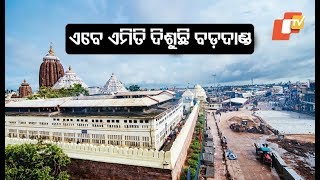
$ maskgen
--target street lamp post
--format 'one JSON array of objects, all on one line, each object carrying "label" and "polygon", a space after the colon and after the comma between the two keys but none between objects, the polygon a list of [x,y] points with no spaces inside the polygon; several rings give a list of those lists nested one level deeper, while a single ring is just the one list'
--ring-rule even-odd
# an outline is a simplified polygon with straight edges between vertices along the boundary
[{"label": "street lamp post", "polygon": [[211,75],[214,77],[214,83],[213,90],[215,93],[216,96],[215,86],[216,80],[216,74]]}]

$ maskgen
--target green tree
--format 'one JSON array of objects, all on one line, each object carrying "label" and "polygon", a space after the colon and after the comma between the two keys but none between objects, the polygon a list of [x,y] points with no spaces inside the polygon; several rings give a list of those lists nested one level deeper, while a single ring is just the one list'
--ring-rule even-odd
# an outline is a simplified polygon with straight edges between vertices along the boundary
[{"label": "green tree", "polygon": [[36,144],[8,145],[5,149],[5,179],[13,179],[17,180],[24,179],[53,179],[65,180],[69,179],[69,175],[66,171],[62,171],[61,168],[66,166],[71,162],[70,158],[64,153],[61,148],[53,144],[45,144],[40,141]]},{"label": "green tree", "polygon": [[47,98],[58,98],[63,97],[78,96],[81,94],[85,95],[89,95],[89,92],[80,84],[74,84],[73,86],[67,89],[63,88],[59,89],[53,89],[49,87],[44,87],[44,86],[40,88],[37,95],[33,95],[28,97],[28,99]]},{"label": "green tree", "polygon": [[82,86],[81,84],[75,84],[70,88],[71,94],[71,95],[75,96],[79,96],[80,94],[89,95],[88,91],[83,87]]},{"label": "green tree", "polygon": [[130,85],[128,89],[131,91],[139,91],[140,89],[141,88],[137,85]]}]

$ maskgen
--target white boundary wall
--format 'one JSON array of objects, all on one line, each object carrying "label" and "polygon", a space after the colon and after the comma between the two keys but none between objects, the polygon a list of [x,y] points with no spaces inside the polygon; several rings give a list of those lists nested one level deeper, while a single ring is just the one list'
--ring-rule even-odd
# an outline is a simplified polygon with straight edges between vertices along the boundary
[{"label": "white boundary wall", "polygon": [[[103,162],[123,164],[130,165],[139,166],[143,166],[148,167],[170,169],[170,150],[169,152],[149,150],[145,149],[131,148],[123,148],[115,146],[106,146],[102,145],[98,146],[90,144],[85,144],[67,143],[61,142],[43,141],[46,142],[55,144],[58,146],[63,149],[63,150],[70,158],[88,160]],[[14,138],[10,138],[6,137],[5,142],[6,146],[10,144],[37,143],[37,140],[25,139]],[[165,166],[162,164],[169,164],[169,165]]]},{"label": "white boundary wall", "polygon": [[[148,167],[166,169],[173,169],[178,159],[180,154],[183,150],[183,146],[190,131],[194,122],[197,118],[194,117],[198,115],[198,104],[196,104],[193,109],[181,131],[175,140],[170,150],[166,152],[162,151],[159,151],[143,149],[112,146],[85,144],[81,144],[60,142],[44,141],[45,142],[56,144],[58,146],[71,158],[78,159],[89,160],[101,162],[113,163]],[[14,144],[33,143],[37,143],[37,140],[14,138],[5,137],[5,145]]]},{"label": "white boundary wall", "polygon": [[179,134],[173,143],[173,144],[170,150],[171,154],[171,162],[174,168],[174,166],[178,159],[181,152],[183,151],[184,145],[186,143],[189,132],[193,130],[192,128],[194,124],[194,120],[195,121],[198,119],[194,117],[197,116],[199,107],[198,102],[193,108],[193,109],[185,123]]}]

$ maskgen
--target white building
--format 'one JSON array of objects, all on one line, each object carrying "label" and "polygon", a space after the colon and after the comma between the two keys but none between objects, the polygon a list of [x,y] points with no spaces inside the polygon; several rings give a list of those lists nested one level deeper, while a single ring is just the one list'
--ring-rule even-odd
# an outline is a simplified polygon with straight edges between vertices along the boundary
[{"label": "white building", "polygon": [[218,110],[222,109],[223,107],[221,103],[209,103],[209,108],[208,106],[209,109]]},{"label": "white building", "polygon": [[285,92],[284,91],[282,86],[273,86],[272,88],[272,92],[273,94],[277,94],[281,95]]},{"label": "white building", "polygon": [[242,106],[248,102],[248,99],[244,98],[230,98],[232,99],[228,99],[222,102],[223,105],[232,106],[237,106],[241,107]]},{"label": "white building", "polygon": [[265,91],[256,91],[255,94],[257,96],[265,96],[267,93],[267,91],[263,90]]},{"label": "white building", "polygon": [[114,74],[113,72],[110,78],[106,83],[102,89],[101,88],[100,93],[105,94],[115,94],[119,92],[128,92],[128,91],[125,87],[122,82],[118,80]]},{"label": "white building", "polygon": [[248,98],[252,97],[252,93],[250,92],[246,92],[242,93],[242,95],[243,98]]},{"label": "white building", "polygon": [[93,86],[95,87],[88,87],[88,91],[89,95],[93,95],[100,94],[101,90],[101,88],[99,87]]},{"label": "white building", "polygon": [[88,97],[75,97],[46,99],[28,100],[13,102],[8,102],[5,106],[5,137],[32,138],[39,137],[56,141],[114,145],[124,147],[138,147],[159,150],[170,133],[181,120],[183,113],[183,107],[181,99],[174,99],[174,92],[168,91],[138,91],[134,92],[123,92],[116,95],[102,96],[100,98],[87,96]]},{"label": "white building", "polygon": [[192,91],[188,89],[182,94],[183,102],[183,106],[185,111],[189,112],[194,105],[194,95]]},{"label": "white building", "polygon": [[52,88],[55,89],[59,89],[63,88],[67,89],[71,87],[75,84],[81,84],[82,87],[86,89],[89,87],[83,82],[83,80],[79,77],[78,77],[76,73],[72,71],[71,67],[70,65],[68,69],[65,73],[64,76],[63,76],[54,84]]}]

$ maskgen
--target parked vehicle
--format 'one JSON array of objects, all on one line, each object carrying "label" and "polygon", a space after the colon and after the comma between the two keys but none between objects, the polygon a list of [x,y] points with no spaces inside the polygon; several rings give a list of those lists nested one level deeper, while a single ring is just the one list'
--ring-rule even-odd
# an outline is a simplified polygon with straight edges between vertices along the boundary
[{"label": "parked vehicle", "polygon": [[261,144],[258,144],[254,143],[255,148],[256,146],[256,151],[257,159],[258,159],[264,164],[270,165],[271,168],[272,166],[272,154],[271,149],[267,146],[269,145],[265,143],[260,145]]}]

